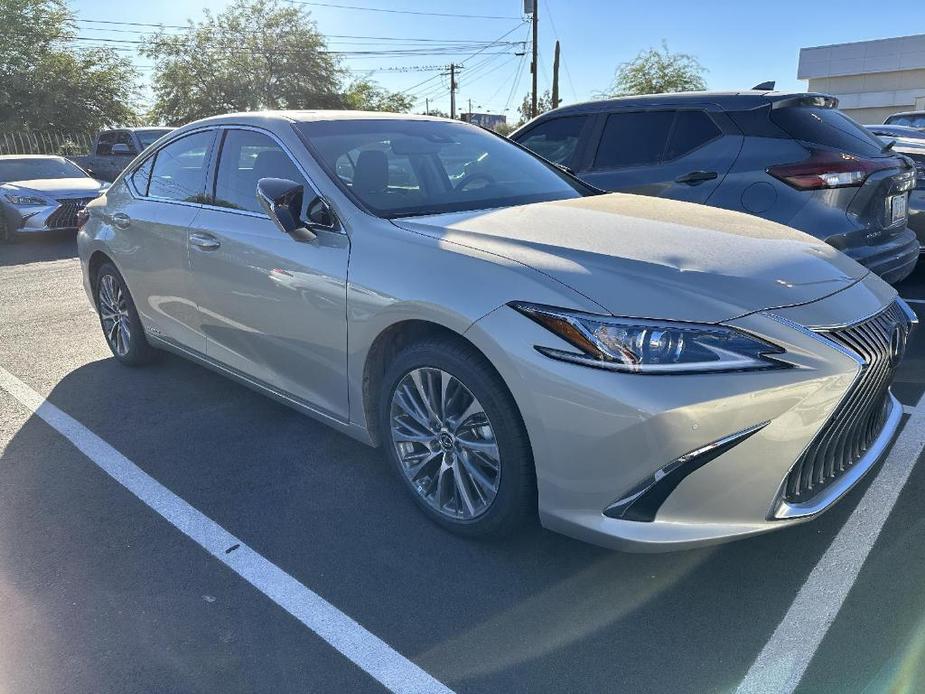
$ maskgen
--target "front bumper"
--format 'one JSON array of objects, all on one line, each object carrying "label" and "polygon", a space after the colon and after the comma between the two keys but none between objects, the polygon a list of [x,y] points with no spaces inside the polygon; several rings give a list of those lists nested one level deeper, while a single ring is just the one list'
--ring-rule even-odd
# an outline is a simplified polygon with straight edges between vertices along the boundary
[{"label": "front bumper", "polygon": [[[895,291],[872,276],[835,295],[804,306],[774,311],[784,322],[758,313],[729,322],[784,347],[794,368],[740,373],[658,376],[614,373],[555,361],[535,352],[534,344],[557,347],[550,333],[504,306],[479,321],[466,333],[498,368],[514,395],[531,440],[537,476],[539,513],[543,526],[586,541],[630,551],[661,551],[690,548],[763,533],[805,521],[830,507],[870,469],[895,435],[900,410],[892,400],[887,418],[869,451],[836,485],[831,485],[823,502],[804,513],[790,513],[781,502],[781,491],[788,474],[833,415],[862,372],[858,357],[832,346],[827,339],[794,324],[818,326],[844,325],[880,311],[895,299]],[[645,521],[609,517],[605,512],[670,463],[734,433],[756,430],[677,482],[657,508],[654,517]]]},{"label": "front bumper", "polygon": [[23,207],[6,206],[5,211],[8,226],[14,233],[31,234],[53,232],[75,231],[77,227],[77,213],[95,197],[85,196],[81,197],[62,198],[47,206]]}]

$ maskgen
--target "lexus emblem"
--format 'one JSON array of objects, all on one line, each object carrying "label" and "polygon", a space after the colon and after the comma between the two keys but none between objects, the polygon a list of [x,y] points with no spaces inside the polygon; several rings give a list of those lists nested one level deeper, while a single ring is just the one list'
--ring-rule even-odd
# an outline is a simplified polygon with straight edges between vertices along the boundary
[{"label": "lexus emblem", "polygon": [[893,328],[890,338],[890,362],[893,367],[897,366],[901,360],[906,346],[907,334],[901,325],[897,324]]}]

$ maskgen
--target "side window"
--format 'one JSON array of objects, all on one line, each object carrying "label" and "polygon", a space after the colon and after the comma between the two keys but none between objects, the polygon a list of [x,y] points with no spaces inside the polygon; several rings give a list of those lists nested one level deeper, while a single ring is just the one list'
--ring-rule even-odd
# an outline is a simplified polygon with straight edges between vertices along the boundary
[{"label": "side window", "polygon": [[130,133],[126,131],[118,131],[115,135],[115,139],[113,144],[123,144],[127,146],[132,153],[137,153],[137,148],[136,148]]},{"label": "side window", "polygon": [[593,165],[594,169],[605,169],[654,164],[660,162],[667,143],[675,113],[672,111],[654,111],[650,112],[632,112],[611,114],[607,119]]},{"label": "side window", "polygon": [[111,131],[99,133],[97,141],[96,154],[98,156],[109,156],[111,153],[112,146],[116,141],[116,133]]},{"label": "side window", "polygon": [[191,202],[201,202],[205,186],[205,181],[214,133],[213,131],[205,131],[183,137],[172,142],[159,150],[155,157],[148,188],[148,195],[155,198]]},{"label": "side window", "polygon": [[286,153],[271,137],[255,131],[231,129],[227,131],[221,150],[214,192],[211,205],[255,212],[263,212],[256,198],[257,183],[262,178],[278,178],[292,180],[303,185],[307,192],[310,190],[304,178]]},{"label": "side window", "polygon": [[552,119],[539,124],[517,140],[519,143],[537,154],[554,163],[569,166],[574,164],[574,156],[576,152],[582,130],[587,121],[588,116],[573,116]]},{"label": "side window", "polygon": [[131,178],[132,183],[136,191],[139,195],[146,196],[148,193],[148,187],[155,158],[150,156],[132,173]]},{"label": "side window", "polygon": [[721,131],[709,115],[703,111],[678,111],[676,117],[673,130],[663,159],[669,160],[681,157],[721,135]]}]

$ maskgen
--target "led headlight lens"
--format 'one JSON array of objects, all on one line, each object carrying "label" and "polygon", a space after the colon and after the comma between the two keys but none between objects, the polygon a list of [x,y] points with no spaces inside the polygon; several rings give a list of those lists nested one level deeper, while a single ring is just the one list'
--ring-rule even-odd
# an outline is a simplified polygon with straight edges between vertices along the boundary
[{"label": "led headlight lens", "polygon": [[730,327],[638,319],[614,318],[559,309],[533,304],[516,302],[510,305],[571,344],[580,351],[568,351],[537,344],[536,350],[552,358],[620,371],[639,373],[691,373],[779,368],[788,366],[770,356],[784,352],[781,348]]},{"label": "led headlight lens", "polygon": [[35,196],[7,194],[5,196],[7,200],[15,206],[19,207],[42,206],[48,206],[50,203],[43,198]]}]

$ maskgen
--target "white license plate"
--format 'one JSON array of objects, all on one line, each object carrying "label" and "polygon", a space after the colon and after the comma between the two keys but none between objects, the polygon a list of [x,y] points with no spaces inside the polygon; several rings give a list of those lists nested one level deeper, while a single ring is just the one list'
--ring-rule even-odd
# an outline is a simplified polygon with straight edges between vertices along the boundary
[{"label": "white license plate", "polygon": [[907,194],[889,197],[890,223],[891,225],[899,222],[907,217]]}]

